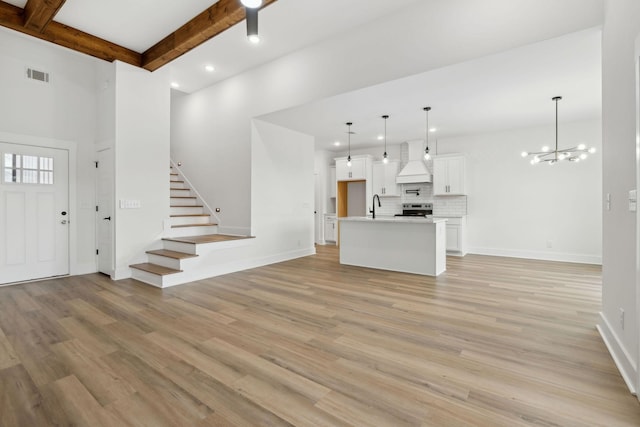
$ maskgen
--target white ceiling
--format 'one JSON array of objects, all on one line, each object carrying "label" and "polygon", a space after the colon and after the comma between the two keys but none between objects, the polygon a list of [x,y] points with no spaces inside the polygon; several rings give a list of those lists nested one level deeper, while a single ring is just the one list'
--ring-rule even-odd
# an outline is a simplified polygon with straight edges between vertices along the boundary
[{"label": "white ceiling", "polygon": [[[387,142],[391,144],[413,139],[425,139],[425,120],[424,105],[433,107],[429,115],[430,126],[438,129],[429,135],[430,142],[440,138],[553,123],[555,116],[555,106],[551,98],[557,95],[564,97],[559,103],[559,117],[561,122],[598,118],[601,110],[601,62],[600,49],[601,33],[599,29],[591,29],[474,60],[457,64],[348,93],[298,107],[265,115],[261,119],[315,136],[317,149],[344,151],[346,143],[346,121],[353,121],[351,147],[381,146],[382,142],[376,138],[384,132],[383,113],[390,116],[387,122]],[[333,145],[334,141],[342,141],[340,148]]]},{"label": "white ceiling", "polygon": [[[367,146],[381,144],[376,138],[385,129],[381,114],[388,114],[388,143],[424,137],[424,106],[431,105],[430,123],[439,130],[430,139],[480,132],[552,123],[554,106],[550,98],[556,95],[565,97],[559,104],[561,121],[600,117],[600,31],[595,28],[474,60],[455,64],[459,52],[464,58],[466,46],[453,47],[430,36],[425,39],[426,29],[436,31],[452,19],[461,22],[482,19],[475,16],[462,16],[464,1],[440,0],[280,0],[260,11],[259,21],[262,43],[256,46],[247,42],[245,24],[238,24],[163,67],[180,86],[180,91],[190,93],[310,45],[332,38],[336,39],[364,25],[382,26],[386,19],[397,13],[412,21],[406,26],[419,39],[402,44],[401,56],[418,57],[429,51],[422,47],[428,45],[435,56],[450,57],[452,65],[290,109],[265,115],[263,119],[315,136],[317,148],[337,150],[332,144],[337,140],[345,142],[346,121],[354,121],[352,145]],[[211,0],[158,1],[154,0],[67,0],[55,20],[139,52],[143,52],[215,2]],[[557,0],[542,2],[547,6],[539,6],[537,1],[484,0],[496,16],[500,15],[503,29],[518,39],[520,31],[509,17],[529,13],[534,27],[580,26],[580,17],[570,23],[572,17],[583,12],[588,18],[599,6],[599,0]],[[380,46],[380,56],[370,60],[372,65],[385,66],[384,47]],[[487,30],[478,37],[490,38],[503,33]],[[7,0],[13,5],[24,7],[26,0]],[[205,71],[205,65],[215,65],[216,71],[212,73]],[[549,15],[544,11],[552,5],[555,13]],[[447,10],[450,1],[458,6]],[[394,40],[395,33],[391,32],[388,40]]]}]

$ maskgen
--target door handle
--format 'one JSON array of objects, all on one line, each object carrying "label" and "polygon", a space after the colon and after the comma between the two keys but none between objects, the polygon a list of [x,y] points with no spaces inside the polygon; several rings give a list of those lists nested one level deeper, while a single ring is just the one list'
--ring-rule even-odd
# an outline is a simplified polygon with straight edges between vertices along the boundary
[{"label": "door handle", "polygon": [[62,224],[67,224],[67,221],[66,220],[62,220],[61,223]]},{"label": "door handle", "polygon": [[103,220],[109,220],[110,222],[111,218],[110,216],[108,217],[103,218]]}]

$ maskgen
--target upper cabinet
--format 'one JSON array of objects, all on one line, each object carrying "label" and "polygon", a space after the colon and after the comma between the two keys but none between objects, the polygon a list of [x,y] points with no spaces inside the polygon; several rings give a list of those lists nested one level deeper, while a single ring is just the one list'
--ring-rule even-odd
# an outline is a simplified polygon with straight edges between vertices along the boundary
[{"label": "upper cabinet", "polygon": [[400,161],[396,160],[390,160],[387,164],[380,162],[375,162],[373,165],[373,193],[382,197],[398,196],[400,195],[399,185],[396,182],[396,177],[398,173],[400,165]]},{"label": "upper cabinet", "polygon": [[367,169],[371,167],[369,162],[370,162],[369,156],[359,157],[352,156],[351,167],[347,166],[347,158],[342,158],[336,159],[336,181],[366,180],[368,175]]},{"label": "upper cabinet", "polygon": [[450,156],[438,156],[433,159],[433,193],[436,196],[451,195],[466,195],[465,182],[465,160],[464,156],[458,155],[452,155]]},{"label": "upper cabinet", "polygon": [[331,199],[336,197],[336,167],[330,167],[329,178],[329,182],[328,195]]}]

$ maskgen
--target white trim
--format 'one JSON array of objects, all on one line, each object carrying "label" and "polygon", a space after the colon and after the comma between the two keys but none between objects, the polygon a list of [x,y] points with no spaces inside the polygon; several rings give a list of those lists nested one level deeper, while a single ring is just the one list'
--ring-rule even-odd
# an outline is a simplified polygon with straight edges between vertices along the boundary
[{"label": "white trim", "polygon": [[[68,151],[68,197],[69,209],[71,213],[69,226],[69,262],[68,269],[70,275],[76,275],[78,271],[84,271],[86,267],[82,267],[77,263],[78,255],[78,222],[76,219],[80,210],[77,200],[77,191],[76,187],[77,179],[77,142],[65,140],[4,132],[0,132],[0,141],[11,144],[49,148],[64,150]],[[92,272],[96,271],[95,265]]]},{"label": "white trim", "polygon": [[602,265],[602,256],[598,255],[576,254],[572,253],[554,252],[529,251],[521,250],[488,248],[472,247],[467,249],[467,253],[472,254],[494,256],[517,258],[533,259],[540,260],[577,263],[586,264],[591,264]]},{"label": "white trim", "polygon": [[635,387],[634,380],[638,374],[637,366],[625,348],[606,318],[602,312],[600,312],[600,322],[596,327],[617,367],[625,383],[632,394],[637,395],[637,391]]},{"label": "white trim", "polygon": [[114,269],[112,276],[111,275],[112,280],[118,280],[127,279],[132,277],[132,272],[131,268],[127,267],[122,267],[124,268],[118,268]]},{"label": "white trim", "polygon": [[[640,33],[635,38],[634,59],[635,70],[636,92],[636,108],[635,112],[636,122],[636,139],[635,143],[636,151],[636,189],[640,188],[640,96]],[[636,267],[635,271],[636,299],[636,326],[636,339],[638,344],[636,346],[636,360],[640,360],[640,227],[640,217],[637,211],[636,214]],[[634,379],[636,387],[640,387],[640,370],[636,370],[636,375]],[[640,395],[637,395],[637,396],[640,401]]]}]

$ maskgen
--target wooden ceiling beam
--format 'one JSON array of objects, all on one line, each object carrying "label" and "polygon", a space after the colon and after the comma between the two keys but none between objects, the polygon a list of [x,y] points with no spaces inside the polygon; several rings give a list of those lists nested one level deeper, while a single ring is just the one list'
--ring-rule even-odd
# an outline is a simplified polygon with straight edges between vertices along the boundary
[{"label": "wooden ceiling beam", "polygon": [[53,19],[60,9],[66,0],[28,0],[24,8],[24,24],[25,28],[42,33]]},{"label": "wooden ceiling beam", "polygon": [[[192,19],[177,30],[160,41],[142,54],[142,67],[150,71],[154,71],[173,60],[245,19],[245,10],[239,0],[220,0]],[[262,8],[263,8],[278,0],[264,0]]]},{"label": "wooden ceiling beam", "polygon": [[74,50],[111,62],[115,60],[119,60],[140,67],[142,63],[142,55],[139,53],[81,31],[72,27],[53,21],[41,32],[24,27],[24,11],[20,8],[2,1],[0,1],[0,25],[25,34]]}]

